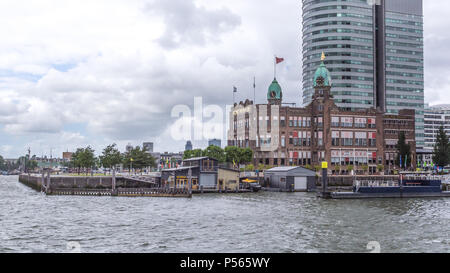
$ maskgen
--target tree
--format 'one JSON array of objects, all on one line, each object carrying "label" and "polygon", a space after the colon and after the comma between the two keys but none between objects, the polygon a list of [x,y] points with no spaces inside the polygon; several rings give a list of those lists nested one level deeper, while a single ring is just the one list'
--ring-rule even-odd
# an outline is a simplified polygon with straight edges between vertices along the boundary
[{"label": "tree", "polygon": [[[397,155],[396,164],[402,168],[405,164],[405,159],[407,160],[406,165],[406,166],[410,166],[411,164],[411,147],[410,145],[406,143],[406,137],[404,132],[400,132],[399,136],[398,143],[396,146],[398,154]],[[400,160],[401,162],[403,164],[400,164]]]},{"label": "tree", "polygon": [[235,146],[229,146],[225,148],[225,150],[226,162],[234,164],[239,164],[240,159],[240,155],[239,148]]},{"label": "tree", "polygon": [[229,146],[225,148],[225,154],[226,162],[236,164],[244,164],[249,163],[253,161],[253,151],[249,148],[241,148],[233,146]]},{"label": "tree", "polygon": [[336,174],[340,174],[341,169],[340,165],[335,165],[335,172]]},{"label": "tree", "polygon": [[354,166],[352,165],[348,165],[347,168],[347,170],[349,174],[354,170]]},{"label": "tree", "polygon": [[100,163],[103,167],[111,169],[122,162],[122,156],[120,152],[117,148],[117,144],[113,144],[108,146],[103,150],[102,155],[98,158],[100,159]]},{"label": "tree", "polygon": [[144,169],[148,167],[156,167],[156,163],[155,160],[146,149],[141,149],[138,145],[137,147],[133,149],[129,152],[126,152],[122,157],[122,161],[125,166],[128,166],[130,171],[131,171],[131,165],[133,169],[138,169],[142,171]]},{"label": "tree", "polygon": [[244,164],[249,163],[253,161],[253,151],[249,148],[244,148],[246,149],[241,148],[239,152],[239,163]]},{"label": "tree", "polygon": [[367,174],[369,167],[368,165],[362,165],[362,167],[361,167],[365,175],[366,174]]},{"label": "tree", "polygon": [[212,145],[207,148],[206,149],[202,154],[205,156],[216,159],[217,160],[221,163],[222,163],[226,162],[226,158],[225,153],[223,149],[217,146]]},{"label": "tree", "polygon": [[0,170],[2,171],[6,171],[7,169],[7,167],[3,157],[0,155]]},{"label": "tree", "polygon": [[78,148],[74,154],[72,156],[73,165],[78,169],[78,175],[80,172],[81,168],[84,168],[87,175],[89,169],[91,169],[94,167],[96,162],[96,158],[94,153],[95,151],[89,146],[85,148]]},{"label": "tree", "polygon": [[446,134],[443,126],[441,126],[437,135],[435,147],[434,145],[433,160],[433,161],[437,166],[442,167],[449,165],[450,161],[450,143],[449,138]]}]

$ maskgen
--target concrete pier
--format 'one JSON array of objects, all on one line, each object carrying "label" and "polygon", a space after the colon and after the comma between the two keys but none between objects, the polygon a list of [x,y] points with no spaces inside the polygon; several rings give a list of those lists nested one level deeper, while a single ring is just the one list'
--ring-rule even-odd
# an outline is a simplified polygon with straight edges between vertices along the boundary
[{"label": "concrete pier", "polygon": [[156,186],[155,183],[142,181],[137,178],[116,177],[115,181],[112,177],[87,177],[51,176],[44,174],[41,176],[24,174],[19,176],[19,182],[20,182],[40,192],[44,192],[48,195],[66,195],[89,196],[104,196],[139,197],[184,197],[189,198],[192,196],[188,189],[161,188]]}]

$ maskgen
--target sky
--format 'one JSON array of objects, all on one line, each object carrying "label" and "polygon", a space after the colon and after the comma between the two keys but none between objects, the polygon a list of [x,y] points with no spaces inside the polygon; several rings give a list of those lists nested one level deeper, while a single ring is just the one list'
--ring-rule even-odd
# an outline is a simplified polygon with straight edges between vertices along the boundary
[{"label": "sky", "polygon": [[[233,105],[233,86],[238,89],[234,99],[238,102],[254,96],[253,83],[256,78],[256,103],[265,103],[267,89],[273,79],[274,54],[286,60],[277,66],[277,78],[283,89],[284,101],[301,104],[301,0],[100,0],[90,1],[68,0],[1,0],[0,5],[0,34],[3,38],[0,44],[0,155],[6,158],[17,158],[31,148],[31,155],[61,157],[63,152],[90,145],[99,154],[104,147],[115,142],[122,152],[128,143],[137,146],[147,141],[154,142],[154,150],[160,152],[182,152],[187,139],[193,139],[194,148],[205,148],[209,136],[222,135],[219,127],[226,122],[227,105]],[[450,57],[447,53],[450,35],[446,28],[450,23],[447,13],[450,9],[450,1],[424,1],[425,23],[425,101],[432,105],[450,103]],[[201,122],[215,134],[199,136],[197,125]],[[186,131],[190,123],[196,130]],[[203,107],[203,115],[195,115]]]}]

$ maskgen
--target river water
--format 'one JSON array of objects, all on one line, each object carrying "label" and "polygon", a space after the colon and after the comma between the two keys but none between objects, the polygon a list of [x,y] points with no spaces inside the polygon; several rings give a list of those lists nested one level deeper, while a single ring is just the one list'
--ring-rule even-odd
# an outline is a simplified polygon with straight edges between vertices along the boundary
[{"label": "river water", "polygon": [[300,193],[270,193],[214,195],[196,195],[191,199],[93,197],[46,196],[19,183],[17,176],[0,176],[0,252],[199,252],[278,253],[293,252],[297,253],[314,252],[369,252],[368,244],[380,247],[380,252],[439,252],[450,253],[450,199],[331,200],[317,199],[314,194]]}]

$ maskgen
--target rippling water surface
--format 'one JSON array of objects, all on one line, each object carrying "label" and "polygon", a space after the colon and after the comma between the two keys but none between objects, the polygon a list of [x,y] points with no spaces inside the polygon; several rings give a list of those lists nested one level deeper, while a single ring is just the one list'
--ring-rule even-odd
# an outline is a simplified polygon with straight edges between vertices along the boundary
[{"label": "rippling water surface", "polygon": [[0,176],[0,252],[68,252],[68,243],[79,242],[81,252],[277,252],[368,252],[367,243],[374,241],[379,242],[382,252],[450,252],[450,199],[330,200],[317,199],[314,194],[300,193],[271,193],[215,195],[196,195],[191,199],[86,197],[46,196],[19,183],[16,176]]}]

